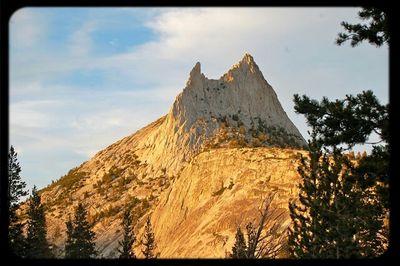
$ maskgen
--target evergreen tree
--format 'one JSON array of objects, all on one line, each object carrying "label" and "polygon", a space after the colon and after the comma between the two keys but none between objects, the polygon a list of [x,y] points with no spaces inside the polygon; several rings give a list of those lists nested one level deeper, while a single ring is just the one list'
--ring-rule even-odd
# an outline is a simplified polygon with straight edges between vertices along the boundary
[{"label": "evergreen tree", "polygon": [[132,248],[133,245],[136,240],[136,237],[133,231],[132,221],[131,218],[130,212],[128,209],[124,212],[123,216],[122,225],[121,223],[124,232],[122,241],[118,241],[121,249],[118,250],[120,254],[119,258],[125,259],[136,258],[136,257]]},{"label": "evergreen tree", "polygon": [[[256,230],[255,229],[252,222],[251,222],[246,225],[247,236],[247,252],[246,257],[249,258],[255,258],[256,256],[256,251],[258,239]],[[260,228],[261,230],[263,229],[261,228]]]},{"label": "evergreen tree", "polygon": [[301,98],[295,94],[295,106],[296,112],[304,114],[308,123],[312,128],[312,139],[309,143],[309,158],[302,157],[298,171],[303,180],[300,186],[299,202],[290,202],[290,210],[293,226],[289,233],[289,245],[291,254],[295,257],[304,258],[331,258],[374,257],[383,253],[387,237],[383,222],[388,206],[388,162],[389,154],[388,145],[374,146],[371,156],[365,155],[359,158],[358,165],[351,162],[348,157],[343,155],[343,145],[350,149],[356,144],[364,144],[372,132],[378,133],[382,140],[374,144],[388,141],[388,106],[381,106],[371,91],[367,91],[354,97],[347,95],[345,100],[338,100],[331,102],[325,97],[320,103],[305,96]]},{"label": "evergreen tree", "polygon": [[44,207],[41,203],[41,199],[39,195],[35,186],[32,191],[32,195],[29,201],[27,213],[28,217],[27,228],[27,252],[26,256],[29,258],[52,258],[51,250],[46,238],[46,223],[45,216]]},{"label": "evergreen tree", "polygon": [[18,206],[18,203],[21,197],[27,196],[29,192],[25,191],[26,183],[22,181],[20,176],[21,168],[17,158],[17,154],[11,145],[8,157],[8,180],[9,184],[8,188],[9,210],[11,214]]},{"label": "evergreen tree", "polygon": [[154,250],[156,247],[154,233],[153,233],[151,224],[150,217],[148,217],[146,222],[144,235],[144,239],[142,242],[143,247],[144,245],[144,249],[142,250],[143,256],[144,254],[145,259],[149,259],[156,258],[156,256],[154,254]]},{"label": "evergreen tree", "polygon": [[350,24],[346,22],[342,22],[341,24],[348,33],[339,33],[336,43],[340,45],[346,41],[351,39],[351,46],[355,46],[362,42],[362,41],[366,40],[370,43],[379,47],[385,43],[390,43],[390,38],[388,21],[386,13],[379,9],[374,7],[365,7],[358,13],[361,20],[369,20],[369,25],[363,24]]},{"label": "evergreen tree", "polygon": [[234,258],[238,259],[239,258],[247,258],[247,247],[245,239],[242,231],[239,225],[237,228],[237,231],[235,237],[235,242],[233,247],[232,248],[232,252],[231,257]]},{"label": "evergreen tree", "polygon": [[[357,167],[358,177],[364,180],[362,182],[365,189],[369,187],[376,187],[380,198],[379,202],[387,212],[389,205],[388,189],[389,183],[389,169],[388,165],[390,156],[388,143],[389,141],[389,105],[381,105],[372,91],[364,91],[356,96],[346,95],[344,100],[329,101],[325,96],[320,103],[305,96],[294,95],[295,111],[297,113],[305,115],[308,124],[313,130],[316,140],[322,144],[325,148],[343,146],[347,149],[351,149],[357,144],[373,144],[372,154],[368,156],[360,156],[359,167]],[[381,139],[374,143],[368,142],[368,138],[373,132]]]},{"label": "evergreen tree", "polygon": [[314,139],[310,144],[310,159],[302,157],[299,172],[303,181],[300,185],[299,203],[290,202],[290,213],[293,223],[293,229],[289,229],[289,245],[291,254],[295,257],[300,258],[355,258],[376,256],[382,252],[382,243],[378,236],[383,226],[383,214],[376,203],[378,199],[371,190],[364,190],[354,167],[347,157],[342,155],[340,150],[335,148],[332,154],[323,153],[320,146]]},{"label": "evergreen tree", "polygon": [[19,202],[20,198],[25,196],[29,193],[25,190],[26,184],[21,179],[20,175],[21,169],[17,158],[17,154],[11,145],[8,157],[8,195],[9,223],[9,236],[8,238],[10,247],[17,256],[24,257],[26,254],[26,243],[25,238],[23,234],[23,225],[20,221],[16,213],[16,211],[19,206]]},{"label": "evergreen tree", "polygon": [[318,164],[322,154],[317,142],[309,142],[309,158],[301,156],[301,166],[297,169],[302,179],[302,183],[299,186],[299,201],[306,206],[302,208],[293,202],[289,204],[290,215],[292,220],[293,228],[289,228],[288,239],[289,251],[293,257],[304,258],[318,256],[319,247],[324,243],[319,239],[320,225],[318,222],[320,213],[317,207],[317,203],[323,203],[323,199],[316,203],[315,202],[319,199],[317,183],[317,172]]},{"label": "evergreen tree", "polygon": [[9,245],[12,250],[15,254],[16,255],[23,258],[26,257],[26,251],[27,247],[26,244],[26,240],[23,234],[23,224],[16,219],[13,223],[10,218],[9,231]]},{"label": "evergreen tree", "polygon": [[[347,145],[346,149],[350,149],[357,144],[377,144],[389,141],[389,105],[381,105],[372,91],[368,90],[354,96],[352,95],[346,95],[345,99],[332,101],[325,97],[319,102],[316,100],[311,100],[308,96],[304,95],[300,97],[298,94],[294,94],[295,112],[304,115],[308,124],[313,130],[318,140],[322,141],[324,146],[332,146]],[[376,143],[367,143],[368,139],[371,133],[375,133],[382,139]]]},{"label": "evergreen tree", "polygon": [[84,207],[80,202],[75,211],[74,221],[70,221],[70,220],[66,222],[67,232],[67,239],[65,249],[65,257],[68,258],[81,259],[94,258],[97,254],[95,247],[95,234],[92,230],[92,225],[90,225],[86,218],[87,212]]},{"label": "evergreen tree", "polygon": [[78,251],[74,250],[74,242],[75,242],[73,238],[73,225],[71,219],[69,219],[66,223],[66,231],[67,237],[65,247],[65,257],[68,258],[73,258],[74,254],[76,254],[76,252]]},{"label": "evergreen tree", "polygon": [[[380,198],[375,203],[380,206],[386,214],[387,219],[389,215],[389,195],[388,191],[389,179],[389,145],[382,146],[374,146],[371,155],[365,156],[360,160],[359,165],[356,169],[358,176],[362,178],[364,183],[363,187],[368,190],[368,187],[375,187]],[[377,8],[364,8],[359,13],[360,19],[370,19],[369,27],[361,24],[351,25],[343,21],[342,24],[351,35],[340,33],[337,42],[338,45],[351,38],[353,47],[366,39],[369,43],[379,47],[386,43],[390,45],[391,41],[389,20],[386,13]],[[384,119],[379,121],[374,127],[374,131],[379,134],[376,129],[380,129],[382,141],[389,143],[389,104],[383,108],[379,104],[370,106],[371,109],[378,107],[380,111],[385,113]],[[386,247],[389,237],[388,228],[385,224],[378,237],[381,241],[380,245],[376,246],[376,250],[382,249],[382,243]],[[375,117],[366,116],[367,120],[373,120]],[[383,251],[378,252],[380,255]],[[365,109],[369,107],[367,105]]]}]

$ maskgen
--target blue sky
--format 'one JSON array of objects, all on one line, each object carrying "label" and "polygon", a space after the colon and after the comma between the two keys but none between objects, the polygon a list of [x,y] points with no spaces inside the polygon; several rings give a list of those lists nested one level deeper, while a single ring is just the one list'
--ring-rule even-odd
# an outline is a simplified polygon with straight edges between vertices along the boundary
[{"label": "blue sky", "polygon": [[[377,48],[368,44],[362,44],[352,49],[348,43],[340,47],[334,43],[338,32],[342,31],[340,21],[358,22],[357,14],[358,8],[25,8],[17,11],[10,20],[10,143],[16,148],[22,168],[22,175],[30,189],[35,184],[40,188],[59,178],[72,168],[91,158],[99,150],[132,133],[168,112],[176,96],[184,87],[190,71],[197,61],[201,61],[203,73],[210,78],[218,78],[242,58],[245,52],[252,54],[268,82],[273,86],[284,109],[307,140],[308,136],[304,118],[293,111],[293,93],[305,94],[317,99],[326,96],[332,99],[342,98],[347,94],[355,94],[367,89],[373,90],[383,104],[388,102],[388,47]],[[357,147],[359,151],[370,147]]]}]

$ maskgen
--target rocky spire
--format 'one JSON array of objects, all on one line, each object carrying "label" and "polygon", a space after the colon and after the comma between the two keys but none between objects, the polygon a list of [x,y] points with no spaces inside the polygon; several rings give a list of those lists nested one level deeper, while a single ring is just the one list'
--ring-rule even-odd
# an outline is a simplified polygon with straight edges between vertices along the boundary
[{"label": "rocky spire", "polygon": [[305,145],[306,143],[298,130],[290,120],[280,104],[278,97],[271,85],[266,81],[262,73],[251,55],[246,53],[238,63],[232,66],[230,70],[219,79],[209,79],[201,73],[201,67],[198,61],[191,71],[185,88],[181,94],[176,98],[169,116],[175,124],[170,127],[181,128],[186,132],[180,134],[179,138],[188,138],[187,143],[190,143],[188,150],[195,150],[200,147],[203,141],[213,136],[216,130],[219,126],[218,122],[213,122],[216,118],[227,117],[229,124],[237,124],[237,120],[249,133],[251,129],[263,126],[268,130],[268,128],[281,128],[290,135],[295,137],[295,141],[300,145]]},{"label": "rocky spire", "polygon": [[259,69],[253,58],[249,53],[245,53],[245,54],[240,62],[238,63],[232,66],[232,67],[228,72],[227,74],[240,75],[246,75],[248,72],[262,76],[262,74]]},{"label": "rocky spire", "polygon": [[200,75],[201,73],[201,66],[200,62],[197,62],[193,68],[190,73],[190,77],[194,76],[195,75]]},{"label": "rocky spire", "polygon": [[220,78],[224,80],[224,81],[231,82],[234,80],[239,80],[248,76],[254,75],[259,77],[263,77],[263,76],[256,63],[255,63],[254,59],[249,53],[245,53],[245,54],[241,60],[236,64],[235,64],[231,67],[227,73],[226,73]]},{"label": "rocky spire", "polygon": [[201,66],[200,62],[197,62],[191,71],[190,70],[189,78],[186,85],[189,86],[199,79],[201,78]]},{"label": "rocky spire", "polygon": [[249,53],[245,53],[245,54],[241,61],[240,62],[240,63],[249,65],[254,64],[255,64],[254,59]]}]

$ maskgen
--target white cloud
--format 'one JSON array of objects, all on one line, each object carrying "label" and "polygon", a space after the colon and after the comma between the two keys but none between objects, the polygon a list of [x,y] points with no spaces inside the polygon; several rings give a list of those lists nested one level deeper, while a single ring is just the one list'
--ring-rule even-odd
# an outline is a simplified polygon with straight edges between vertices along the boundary
[{"label": "white cloud", "polygon": [[45,128],[50,126],[55,119],[54,114],[48,112],[51,108],[61,103],[58,101],[38,100],[40,101],[22,101],[15,103],[11,103],[10,108],[10,122],[11,128],[15,127],[28,128]]},{"label": "white cloud", "polygon": [[[273,85],[285,109],[306,137],[307,128],[303,118],[294,114],[292,98],[294,93],[309,93],[313,91],[340,98],[351,89],[357,94],[359,88],[348,88],[347,84],[351,67],[346,60],[333,61],[327,53],[335,50],[334,41],[337,33],[341,31],[340,22],[344,20],[351,21],[357,10],[350,8],[315,8],[311,9],[299,8],[251,8],[247,9],[237,8],[220,9],[215,7],[205,9],[172,9],[161,12],[159,16],[146,24],[159,34],[160,38],[135,48],[130,52],[99,60],[96,66],[103,67],[121,67],[121,71],[134,80],[138,79],[161,80],[163,84],[167,84],[180,90],[183,85],[189,71],[196,61],[201,61],[203,73],[210,78],[219,78],[230,66],[241,58],[246,51],[252,53],[268,81]],[[352,54],[363,54],[341,46],[337,56],[348,57]],[[355,56],[352,62],[360,61],[363,56]],[[330,64],[337,64],[334,70]],[[171,76],[176,78],[168,80]],[[293,69],[292,65],[298,68]]]},{"label": "white cloud", "polygon": [[46,20],[31,8],[23,8],[17,10],[11,17],[9,22],[10,36],[10,40],[11,48],[28,49],[36,46],[46,33],[47,26],[46,24]]},{"label": "white cloud", "polygon": [[[318,27],[318,22],[323,22],[331,18],[327,16],[321,18],[318,13],[327,12],[327,9],[316,9],[308,10],[304,9],[246,8],[208,8],[204,9],[160,9],[158,15],[145,24],[158,34],[159,38],[153,41],[134,47],[128,52],[110,56],[98,56],[89,54],[93,45],[91,34],[101,27],[98,18],[89,19],[69,37],[69,50],[55,54],[47,53],[39,55],[33,60],[18,61],[14,63],[14,68],[18,67],[16,78],[26,78],[46,79],[50,76],[54,78],[72,71],[79,71],[87,69],[107,71],[114,74],[117,83],[122,80],[137,82],[158,83],[153,88],[165,84],[182,88],[190,70],[196,61],[201,61],[207,76],[211,78],[218,78],[234,63],[240,59],[246,51],[252,53],[258,62],[272,63],[278,60],[279,50],[282,45],[282,39],[287,40],[286,47],[290,46],[293,36],[298,36],[298,31],[307,36],[307,27],[315,35],[327,30],[322,27]],[[36,67],[39,62],[41,67]],[[302,52],[297,49],[297,53]]]},{"label": "white cloud", "polygon": [[[269,8],[208,8],[206,9],[172,9],[162,10],[159,16],[147,23],[148,27],[158,34],[158,39],[135,47],[129,52],[108,57],[98,58],[89,67],[105,69],[117,69],[121,73],[134,80],[147,78],[152,81],[154,75],[162,75],[164,80],[170,77],[176,77],[180,80],[185,79],[187,74],[196,61],[201,61],[210,78],[219,78],[230,66],[241,58],[245,52],[251,52],[258,62],[273,63],[289,47],[297,53],[303,53],[298,47],[292,47],[302,34],[309,41],[302,46],[312,46],[320,36],[327,36],[326,22],[334,20],[339,24],[341,19],[334,15],[329,14],[329,9],[307,9],[285,8],[281,9]],[[355,11],[342,9],[343,16]],[[328,44],[333,44],[335,29]],[[320,16],[321,12],[329,15]],[[313,48],[304,47],[307,51]],[[183,83],[178,84],[176,79],[174,84],[179,85]]]},{"label": "white cloud", "polygon": [[98,29],[98,24],[96,20],[89,20],[82,25],[70,36],[69,43],[69,48],[71,55],[72,56],[76,57],[87,56],[91,50],[92,46],[92,39],[90,35]]},{"label": "white cloud", "polygon": [[[150,9],[146,24],[158,37],[119,54],[98,56],[94,53],[96,44],[92,36],[105,25],[97,16],[89,16],[67,39],[67,50],[51,51],[34,47],[45,36],[46,28],[44,21],[33,9],[22,9],[13,16],[11,30],[15,45],[21,44],[25,52],[11,55],[11,82],[10,131],[11,143],[25,143],[16,145],[26,154],[33,154],[36,149],[51,157],[52,151],[69,152],[88,159],[97,151],[144,126],[167,113],[176,96],[183,89],[190,70],[198,60],[202,63],[202,71],[210,78],[218,78],[224,73],[248,51],[252,54],[268,82],[274,87],[285,110],[306,138],[307,128],[303,117],[294,114],[292,98],[293,93],[307,94],[318,99],[320,94],[341,98],[346,93],[356,92],[365,85],[369,75],[366,67],[359,69],[356,80],[351,70],[354,62],[368,66],[369,62],[377,61],[376,78],[367,84],[377,88],[387,77],[381,77],[388,71],[383,67],[379,68],[379,56],[388,54],[383,47],[378,51],[370,47],[347,48],[341,47],[336,49],[333,43],[342,21],[355,17],[356,9],[316,8],[310,9],[288,8],[207,8],[197,9],[180,8],[166,9]],[[98,91],[78,86],[72,87],[66,84],[51,85],[50,80],[57,80],[65,75],[86,70],[101,70],[107,80]],[[107,12],[107,22],[118,18],[118,12]],[[69,169],[58,169],[53,179]],[[121,23],[107,24],[108,29],[114,26],[121,27]],[[129,13],[131,9],[120,9],[124,12]],[[374,54],[375,59],[366,56]],[[385,85],[382,90],[387,94]]]},{"label": "white cloud", "polygon": [[13,88],[10,90],[11,96],[12,97],[22,97],[28,95],[37,94],[42,93],[42,88],[41,84],[38,80],[34,80],[27,82],[26,81],[13,78],[11,78],[10,81],[10,88]]}]

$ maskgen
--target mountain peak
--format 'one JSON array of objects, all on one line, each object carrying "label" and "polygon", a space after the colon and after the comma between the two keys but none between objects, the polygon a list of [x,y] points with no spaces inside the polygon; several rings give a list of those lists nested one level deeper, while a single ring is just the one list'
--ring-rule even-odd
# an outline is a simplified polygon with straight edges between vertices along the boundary
[{"label": "mountain peak", "polygon": [[192,69],[190,73],[190,76],[197,75],[197,74],[201,74],[201,66],[200,62],[197,62],[193,68]]},{"label": "mountain peak", "polygon": [[187,86],[190,85],[196,80],[200,79],[201,75],[201,66],[200,62],[197,62],[190,72],[188,81],[187,82]]},{"label": "mountain peak", "polygon": [[250,65],[255,63],[254,60],[254,58],[249,53],[245,53],[245,54],[241,61],[240,62],[240,63],[244,63]]},{"label": "mountain peak", "polygon": [[254,73],[252,74],[258,73],[261,75],[263,74],[260,72],[258,67],[254,60],[253,56],[248,53],[245,53],[243,57],[238,63],[233,65],[229,71],[226,74],[229,80],[234,72],[241,75],[248,72]]},{"label": "mountain peak", "polygon": [[[236,129],[242,126],[246,132],[246,137],[250,144],[253,137],[250,132],[255,128],[263,128],[262,134],[271,135],[272,128],[278,128],[288,136],[294,136],[290,146],[301,146],[307,144],[300,133],[284,111],[272,86],[268,84],[259,68],[250,54],[245,53],[244,57],[219,79],[208,79],[201,71],[201,63],[197,62],[191,71],[186,86],[180,95],[178,95],[171,109],[168,121],[172,121],[170,126],[182,131],[179,136],[181,143],[188,143],[188,151],[194,153],[199,150],[204,143],[215,136],[220,127],[221,123],[226,123]],[[278,141],[277,137],[265,142],[265,145],[273,145]]]}]

